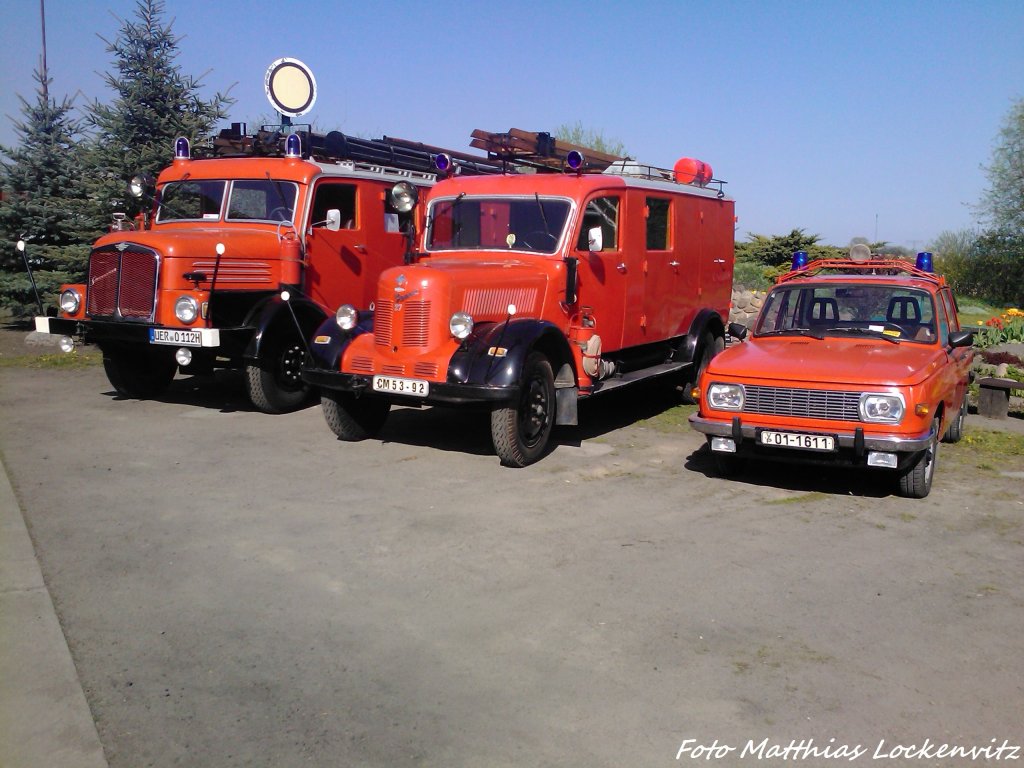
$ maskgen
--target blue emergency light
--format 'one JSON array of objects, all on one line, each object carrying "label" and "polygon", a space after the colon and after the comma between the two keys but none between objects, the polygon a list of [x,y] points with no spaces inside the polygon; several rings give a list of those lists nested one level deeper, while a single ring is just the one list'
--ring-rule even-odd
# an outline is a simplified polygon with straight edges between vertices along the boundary
[{"label": "blue emergency light", "polygon": [[792,270],[797,270],[805,268],[808,262],[808,252],[800,250],[793,253],[792,260]]},{"label": "blue emergency light", "polygon": [[287,136],[285,148],[286,150],[286,157],[291,158],[301,158],[301,140],[298,134],[292,133]]},{"label": "blue emergency light", "polygon": [[580,152],[576,150],[571,150],[566,157],[566,161],[568,166],[571,170],[578,171],[581,169],[585,161],[584,155]]},{"label": "blue emergency light", "polygon": [[441,173],[446,175],[450,175],[453,169],[453,162],[451,157],[446,153],[439,153],[434,156],[434,164],[436,169]]},{"label": "blue emergency light", "polygon": [[916,262],[916,267],[920,270],[927,272],[933,272],[933,254],[930,252],[918,252]]},{"label": "blue emergency light", "polygon": [[175,159],[184,160],[190,159],[190,145],[188,139],[185,137],[178,137],[175,142]]}]

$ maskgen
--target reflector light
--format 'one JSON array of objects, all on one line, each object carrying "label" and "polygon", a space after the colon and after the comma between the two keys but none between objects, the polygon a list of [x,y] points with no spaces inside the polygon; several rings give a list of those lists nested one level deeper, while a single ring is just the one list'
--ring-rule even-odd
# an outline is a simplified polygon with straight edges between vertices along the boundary
[{"label": "reflector light", "polygon": [[808,255],[806,251],[801,250],[793,252],[792,261],[792,269],[797,270],[805,268],[808,262]]},{"label": "reflector light", "polygon": [[182,159],[186,160],[191,158],[189,140],[185,137],[178,137],[175,142],[175,159]]},{"label": "reflector light", "polygon": [[286,157],[291,158],[301,158],[301,141],[298,134],[292,133],[286,138]]},{"label": "reflector light", "polygon": [[933,254],[930,252],[920,252],[917,254],[916,267],[921,270],[928,272],[933,272]]},{"label": "reflector light", "polygon": [[576,150],[572,150],[567,154],[566,161],[568,166],[571,170],[578,171],[583,167],[585,160],[584,154]]},{"label": "reflector light", "polygon": [[677,182],[684,184],[696,184],[700,186],[705,186],[713,179],[713,172],[710,165],[697,159],[684,157],[678,160],[673,167],[674,174]]}]

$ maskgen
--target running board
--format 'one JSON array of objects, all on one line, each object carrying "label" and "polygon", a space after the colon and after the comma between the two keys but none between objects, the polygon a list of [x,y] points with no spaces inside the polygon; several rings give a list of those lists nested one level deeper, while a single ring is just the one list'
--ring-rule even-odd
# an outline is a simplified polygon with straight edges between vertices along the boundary
[{"label": "running board", "polygon": [[691,366],[693,362],[674,362],[641,369],[595,382],[590,396],[612,390],[625,385],[681,371]]}]

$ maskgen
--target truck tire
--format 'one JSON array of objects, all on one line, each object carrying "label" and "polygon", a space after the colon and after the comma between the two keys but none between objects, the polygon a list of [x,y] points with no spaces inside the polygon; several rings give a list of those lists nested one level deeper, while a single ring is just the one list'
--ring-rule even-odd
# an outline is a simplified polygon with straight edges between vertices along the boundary
[{"label": "truck tire", "polygon": [[940,420],[936,419],[933,424],[934,436],[932,442],[927,450],[921,452],[899,478],[899,494],[904,497],[921,499],[926,497],[930,491],[938,457]]},{"label": "truck tire", "polygon": [[943,442],[951,443],[955,443],[960,441],[963,435],[964,425],[968,404],[966,390],[963,396],[961,405],[953,419],[949,424],[943,438]]},{"label": "truck tire", "polygon": [[151,348],[141,345],[117,345],[102,348],[104,371],[110,383],[120,396],[142,399],[154,397],[164,392],[173,380],[178,368],[171,347],[159,348]]},{"label": "truck tire", "polygon": [[543,455],[547,446],[554,426],[555,406],[555,392],[553,371],[550,363],[544,355],[538,352],[531,352],[524,365],[518,402],[513,406],[496,408],[491,413],[491,436],[496,453],[504,466],[521,468],[533,463]]},{"label": "truck tire", "polygon": [[387,418],[390,408],[390,403],[382,399],[370,397],[357,398],[350,393],[325,390],[321,396],[321,405],[327,424],[339,439],[353,442],[373,437],[380,432]]},{"label": "truck tire", "polygon": [[689,369],[690,375],[686,377],[683,383],[682,394],[683,403],[695,404],[699,401],[691,396],[691,389],[699,384],[700,378],[706,369],[711,359],[726,348],[724,337],[714,334],[710,331],[706,331],[703,335],[697,353],[698,364],[695,369],[692,365]]},{"label": "truck tire", "polygon": [[271,331],[273,335],[264,341],[255,364],[248,364],[245,369],[247,393],[251,402],[261,411],[271,414],[287,413],[298,409],[309,403],[310,388],[301,378],[301,368],[305,353],[303,341],[295,329]]}]

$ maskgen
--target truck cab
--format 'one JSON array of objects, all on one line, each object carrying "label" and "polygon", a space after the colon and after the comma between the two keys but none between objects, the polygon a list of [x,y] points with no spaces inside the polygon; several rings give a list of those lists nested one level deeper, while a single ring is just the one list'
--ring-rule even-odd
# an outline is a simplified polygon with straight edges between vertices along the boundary
[{"label": "truck cab", "polygon": [[544,455],[555,424],[577,424],[577,400],[660,375],[679,385],[724,346],[724,319],[728,313],[732,279],[734,206],[719,187],[679,182],[672,173],[620,160],[599,173],[541,173],[441,180],[427,195],[425,229],[415,262],[381,272],[372,305],[345,305],[316,332],[302,377],[320,388],[326,421],[340,439],[355,440],[373,436],[384,424],[390,405],[481,407],[490,410],[492,443],[503,464],[521,468]]},{"label": "truck cab", "polygon": [[91,250],[86,284],[62,286],[59,317],[37,317],[37,330],[100,346],[109,383],[124,397],[152,397],[164,391],[178,371],[186,374],[209,373],[219,368],[243,371],[249,399],[258,409],[271,413],[290,411],[308,402],[309,390],[299,375],[308,337],[344,301],[367,306],[375,297],[377,277],[385,268],[403,263],[414,231],[416,197],[435,183],[434,151],[401,149],[393,141],[356,139],[334,132],[325,137],[307,133],[242,135],[236,131],[223,133],[214,157],[193,157],[188,141],[179,138],[173,160],[149,190],[144,179],[133,180],[136,193],[152,201],[145,214],[136,221],[117,218],[111,231],[98,239]]}]

